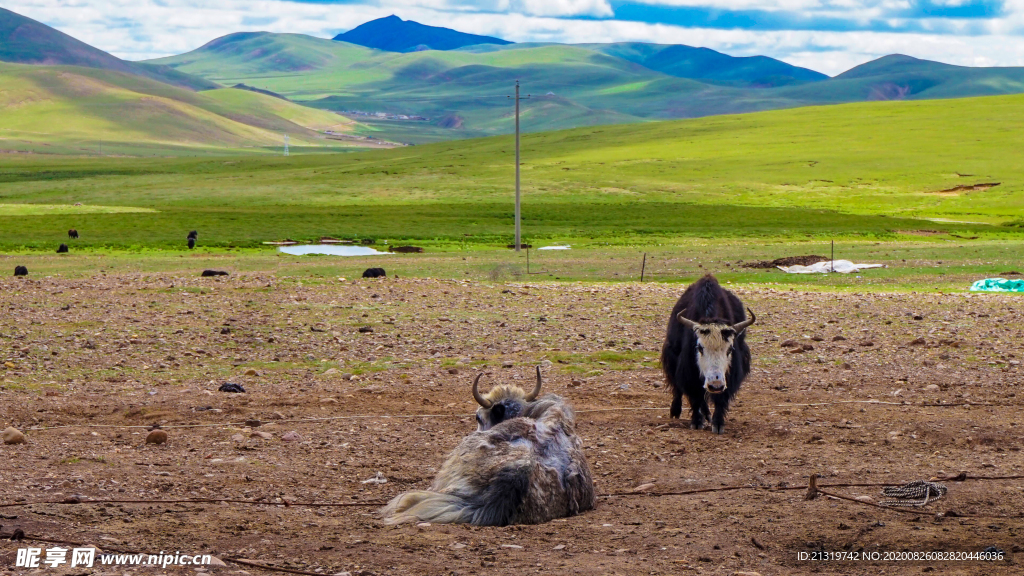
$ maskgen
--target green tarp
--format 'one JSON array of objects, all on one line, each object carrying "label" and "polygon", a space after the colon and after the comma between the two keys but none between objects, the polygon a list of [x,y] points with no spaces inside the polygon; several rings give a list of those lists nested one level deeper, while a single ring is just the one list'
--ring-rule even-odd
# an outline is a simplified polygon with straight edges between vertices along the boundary
[{"label": "green tarp", "polygon": [[971,291],[1006,292],[1019,292],[1024,293],[1024,280],[1019,279],[1015,280],[1010,280],[1002,278],[989,278],[976,281],[970,288]]}]

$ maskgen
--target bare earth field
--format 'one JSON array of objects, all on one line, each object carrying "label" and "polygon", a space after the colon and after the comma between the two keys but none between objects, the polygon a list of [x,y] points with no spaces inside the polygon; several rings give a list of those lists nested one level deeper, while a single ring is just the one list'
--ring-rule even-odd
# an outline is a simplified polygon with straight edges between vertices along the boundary
[{"label": "bare earth field", "polygon": [[[1021,574],[1024,480],[948,482],[949,494],[916,516],[825,497],[805,502],[803,488],[815,472],[823,483],[902,483],[966,471],[969,476],[1024,476],[1021,369],[1024,316],[1019,295],[805,293],[764,287],[735,290],[759,316],[748,334],[755,366],[720,437],[668,419],[669,400],[657,362],[667,315],[683,286],[658,284],[496,283],[420,279],[340,281],[253,274],[210,279],[162,274],[0,280],[0,424],[25,431],[27,444],[0,446],[0,502],[22,504],[0,508],[2,531],[137,551],[206,553],[321,574],[728,574],[747,570],[764,574]],[[427,486],[448,451],[475,428],[470,382],[477,370],[490,372],[483,382],[531,383],[533,365],[544,362],[546,390],[566,396],[578,410],[579,430],[602,497],[595,511],[542,525],[489,528],[444,525],[384,527],[375,510],[398,492]],[[992,545],[1007,553],[1001,562],[801,562],[800,551],[980,551]],[[259,500],[264,504],[182,503],[49,504],[75,495],[90,499],[173,500],[204,498]],[[155,574],[187,571],[122,568],[38,569],[38,574]],[[0,573],[27,573],[14,566],[14,550],[29,543],[2,542]],[[166,445],[145,445],[147,428],[158,423],[170,434]],[[842,495],[880,497],[878,487],[829,488]],[[745,489],[681,495],[654,494],[729,486]],[[219,573],[271,573],[229,563]],[[352,504],[317,508],[283,505],[284,501]],[[217,391],[225,381],[244,385],[244,395]],[[380,472],[386,484],[363,483]]]}]

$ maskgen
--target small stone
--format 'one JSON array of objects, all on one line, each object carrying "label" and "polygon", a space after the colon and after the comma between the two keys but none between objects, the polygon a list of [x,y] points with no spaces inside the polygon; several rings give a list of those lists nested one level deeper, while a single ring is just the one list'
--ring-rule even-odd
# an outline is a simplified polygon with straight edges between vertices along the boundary
[{"label": "small stone", "polygon": [[247,376],[259,376],[259,372],[254,369],[249,369],[245,371],[244,375]]},{"label": "small stone", "polygon": [[281,436],[281,440],[289,442],[301,441],[302,437],[298,433],[294,431],[290,431]]},{"label": "small stone", "polygon": [[26,439],[24,434],[18,430],[12,427],[7,427],[0,435],[2,437],[4,444],[12,445],[25,443]]},{"label": "small stone", "polygon": [[738,571],[732,573],[732,576],[761,576],[761,574],[756,572],[744,571]]},{"label": "small stone", "polygon": [[514,366],[514,362],[511,360],[506,360],[502,362],[502,367],[505,368],[511,368]]},{"label": "small stone", "polygon": [[352,380],[355,376],[351,373],[343,373],[342,375],[342,379],[345,380]]},{"label": "small stone", "polygon": [[921,337],[919,337],[909,342],[910,345],[915,346],[920,345],[924,345],[927,343],[925,338]]},{"label": "small stone", "polygon": [[874,501],[872,497],[865,495],[861,495],[863,496],[858,496],[854,498],[856,500],[862,502],[866,502],[870,503]]},{"label": "small stone", "polygon": [[145,440],[146,444],[163,444],[167,441],[168,437],[167,431],[159,430],[152,430],[147,436]]},{"label": "small stone", "polygon": [[231,440],[235,442],[244,442],[245,438],[242,434],[233,434],[235,435],[231,436]]},{"label": "small stone", "polygon": [[331,368],[327,370],[322,374],[327,376],[332,375],[338,374],[339,371],[335,368]]},{"label": "small stone", "polygon": [[936,392],[940,391],[940,387],[936,384],[930,384],[926,386],[925,385],[924,390],[927,392]]},{"label": "small stone", "polygon": [[421,522],[416,525],[419,528],[427,528],[431,526],[431,523],[427,522]]},{"label": "small stone", "polygon": [[648,491],[655,487],[655,483],[644,483],[633,488],[631,491],[635,493],[647,492]]},{"label": "small stone", "polygon": [[449,548],[456,550],[462,549],[467,547],[468,546],[464,543],[455,543],[451,545],[450,544]]},{"label": "small stone", "polygon": [[250,434],[250,438],[258,438],[266,440],[269,440],[273,438],[273,434],[268,432],[260,431],[255,431]]},{"label": "small stone", "polygon": [[792,347],[799,346],[799,343],[794,340],[791,339],[787,339],[780,344],[780,347],[787,348]]},{"label": "small stone", "polygon": [[359,334],[360,333],[373,333],[374,331],[373,327],[367,326],[363,326],[358,329]]},{"label": "small stone", "polygon": [[258,427],[262,425],[262,423],[260,420],[253,418],[252,418],[244,420],[244,424],[249,427],[254,428]]},{"label": "small stone", "polygon": [[329,397],[325,397],[320,400],[321,405],[322,404],[337,404],[338,400],[334,398]]},{"label": "small stone", "polygon": [[852,365],[848,362],[844,362],[841,364],[841,368],[845,370],[849,370],[852,369]]},{"label": "small stone", "polygon": [[508,544],[502,544],[501,546],[502,548],[513,549],[522,550],[524,547],[520,545]]},{"label": "small stone", "polygon": [[839,335],[832,337],[832,341],[836,342],[840,341],[844,341],[847,340],[844,336],[840,335]]},{"label": "small stone", "polygon": [[549,360],[546,359],[541,361],[540,365],[545,368],[553,366],[553,362]]},{"label": "small stone", "polygon": [[565,549],[567,547],[563,544],[559,544],[552,548],[552,550],[557,551]]},{"label": "small stone", "polygon": [[227,567],[227,564],[225,562],[214,556],[210,556],[210,564],[207,566],[216,567]]},{"label": "small stone", "polygon": [[448,369],[448,373],[452,375],[456,375],[459,373],[458,369],[453,367]]}]

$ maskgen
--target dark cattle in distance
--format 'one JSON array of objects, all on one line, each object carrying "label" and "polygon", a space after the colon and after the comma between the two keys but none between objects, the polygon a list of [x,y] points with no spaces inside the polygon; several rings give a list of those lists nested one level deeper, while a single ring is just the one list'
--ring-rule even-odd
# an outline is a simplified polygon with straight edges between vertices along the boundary
[{"label": "dark cattle in distance", "polygon": [[197,239],[198,237],[198,232],[195,230],[193,230],[188,233],[187,238],[192,239]]},{"label": "dark cattle in distance", "polygon": [[71,229],[68,231],[68,235],[70,239],[77,239],[79,238],[79,234],[77,230],[75,229]]},{"label": "dark cattle in distance", "polygon": [[[724,432],[724,422],[731,400],[750,371],[751,355],[745,340],[746,329],[756,320],[752,312],[747,320],[743,305],[735,294],[721,287],[713,276],[706,275],[686,289],[673,308],[669,321],[661,358],[664,373],[673,397],[670,412],[672,418],[680,418],[682,396],[686,395],[691,411],[691,429],[702,429],[710,416],[713,433],[720,434]],[[709,413],[708,400],[714,404],[715,410],[713,417]]]},{"label": "dark cattle in distance", "polygon": [[194,238],[188,238],[187,240],[188,248],[193,250],[196,244],[196,239]]},{"label": "dark cattle in distance", "polygon": [[68,245],[61,243],[57,250],[57,253],[68,253],[69,251]]},{"label": "dark cattle in distance", "polygon": [[362,277],[365,278],[373,278],[386,277],[386,271],[382,268],[368,268],[363,272]]},{"label": "dark cattle in distance", "polygon": [[226,276],[230,274],[226,271],[212,270],[208,269],[202,272],[201,275],[203,277]]},{"label": "dark cattle in distance", "polygon": [[16,266],[14,272],[14,276],[27,276],[28,272],[27,267],[23,266]]},{"label": "dark cattle in distance", "polygon": [[423,253],[424,251],[423,247],[411,246],[400,246],[398,247],[392,247],[391,250],[392,252],[401,253]]}]

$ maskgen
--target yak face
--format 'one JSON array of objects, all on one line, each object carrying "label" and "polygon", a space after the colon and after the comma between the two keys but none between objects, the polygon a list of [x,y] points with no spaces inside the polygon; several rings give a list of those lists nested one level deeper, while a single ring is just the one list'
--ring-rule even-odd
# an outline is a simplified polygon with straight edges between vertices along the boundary
[{"label": "yak face", "polygon": [[528,394],[521,388],[514,386],[501,385],[493,387],[486,395],[480,393],[478,389],[478,383],[483,374],[478,374],[473,383],[472,390],[474,398],[480,406],[477,411],[476,416],[479,431],[485,431],[502,422],[520,416],[525,409],[527,403],[533,402],[540,393],[542,382],[539,366],[537,368],[537,382],[533,391]]},{"label": "yak face", "polygon": [[713,323],[699,325],[694,330],[696,337],[696,361],[704,381],[704,388],[708,393],[717,394],[724,392],[727,387],[727,377],[732,361],[734,339],[737,333],[730,325]]},{"label": "yak face", "polygon": [[720,394],[727,390],[727,376],[731,367],[735,341],[756,318],[749,308],[750,318],[739,323],[731,325],[721,320],[714,320],[697,322],[684,318],[682,310],[677,317],[680,322],[693,330],[696,338],[696,357],[697,365],[704,380],[704,389],[711,394]]}]

